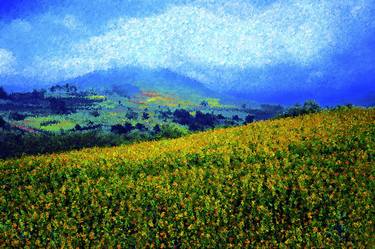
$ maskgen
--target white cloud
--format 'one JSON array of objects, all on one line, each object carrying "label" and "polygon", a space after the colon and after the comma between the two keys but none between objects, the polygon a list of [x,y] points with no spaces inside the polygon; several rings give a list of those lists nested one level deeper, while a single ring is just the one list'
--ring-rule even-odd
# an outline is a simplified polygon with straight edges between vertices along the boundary
[{"label": "white cloud", "polygon": [[71,30],[73,30],[79,27],[80,26],[81,26],[80,22],[74,17],[76,16],[71,15],[67,15],[62,19],[61,23],[67,28]]},{"label": "white cloud", "polygon": [[0,48],[0,74],[9,74],[14,73],[14,71],[13,67],[15,63],[16,60],[12,53],[12,52],[9,51],[5,49]]},{"label": "white cloud", "polygon": [[[200,7],[190,6],[175,6],[158,15],[144,18],[120,19],[111,22],[108,26],[108,31],[100,35],[79,42],[67,51],[63,51],[54,58],[43,60],[38,67],[49,75],[62,75],[66,78],[82,75],[93,71],[129,65],[135,65],[152,68],[166,68],[177,69],[186,63],[207,67],[211,66],[227,68],[239,68],[260,67],[283,63],[307,64],[323,54],[324,50],[335,45],[335,32],[336,18],[330,14],[329,5],[312,1],[294,1],[286,4],[276,3],[261,11],[254,11],[247,4],[246,8],[253,13],[246,18],[235,16],[219,10],[215,11]],[[67,17],[66,23],[74,27],[74,19]],[[241,7],[234,5],[237,9]]]}]

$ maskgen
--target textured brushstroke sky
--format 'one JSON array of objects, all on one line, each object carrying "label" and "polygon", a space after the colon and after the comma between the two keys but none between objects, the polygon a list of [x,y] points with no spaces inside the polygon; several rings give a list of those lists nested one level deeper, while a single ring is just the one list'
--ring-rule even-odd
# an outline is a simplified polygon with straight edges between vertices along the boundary
[{"label": "textured brushstroke sky", "polygon": [[149,69],[167,69],[200,81],[209,87],[237,93],[241,92],[254,97],[264,92],[292,96],[303,94],[313,98],[315,94],[329,98],[331,92],[337,92],[334,98],[350,99],[353,94],[363,98],[374,97],[375,73],[375,5],[374,0],[256,0],[250,1],[197,0],[193,1],[173,0],[115,0],[111,1],[73,0],[49,1],[45,0],[0,0],[0,78],[8,84],[17,77],[31,79],[35,82],[54,82],[74,78],[99,70],[109,70],[131,66]]}]

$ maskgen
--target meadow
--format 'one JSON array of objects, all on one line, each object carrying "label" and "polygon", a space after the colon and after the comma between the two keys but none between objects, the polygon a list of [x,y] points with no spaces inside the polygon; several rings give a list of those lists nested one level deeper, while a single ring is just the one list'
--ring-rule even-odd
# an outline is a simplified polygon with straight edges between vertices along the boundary
[{"label": "meadow", "polygon": [[[141,141],[156,140],[164,138],[176,138],[197,131],[202,131],[222,127],[230,127],[244,124],[257,120],[268,119],[283,114],[289,115],[281,105],[271,105],[267,104],[250,106],[244,103],[228,104],[228,100],[201,96],[186,95],[184,99],[174,95],[168,95],[163,92],[141,90],[130,96],[128,86],[121,88],[117,87],[99,90],[80,88],[70,84],[52,86],[47,89],[43,89],[26,92],[17,92],[7,93],[0,85],[0,159],[19,157],[23,155],[32,155],[67,151],[81,148],[110,146],[127,144]],[[320,110],[319,104],[315,109],[308,108],[313,106],[304,104],[296,109],[298,115],[300,111],[316,112]]]},{"label": "meadow", "polygon": [[93,148],[63,153],[38,156],[29,156],[8,160],[0,160],[0,243],[1,247],[48,248],[62,247],[125,248],[271,248],[275,247],[288,248],[314,247],[340,248],[345,247],[364,248],[374,246],[375,154],[375,109],[341,108],[297,117],[255,122],[248,125],[196,133],[183,138],[146,142],[109,148]]}]

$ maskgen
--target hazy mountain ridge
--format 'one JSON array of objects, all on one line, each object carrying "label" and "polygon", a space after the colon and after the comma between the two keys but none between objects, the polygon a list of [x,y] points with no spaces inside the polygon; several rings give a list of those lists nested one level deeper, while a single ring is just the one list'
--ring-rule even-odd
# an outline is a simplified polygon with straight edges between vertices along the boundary
[{"label": "hazy mountain ridge", "polygon": [[57,84],[63,84],[68,83],[76,85],[81,88],[86,89],[94,88],[93,89],[105,91],[117,86],[127,86],[135,91],[136,87],[140,91],[153,91],[169,95],[175,96],[179,98],[189,100],[197,98],[211,98],[230,99],[230,97],[224,94],[216,92],[204,86],[204,84],[198,81],[173,72],[167,69],[154,70],[150,70],[139,68],[128,68],[124,69],[120,69],[108,71],[99,71],[79,77],[61,82]]}]

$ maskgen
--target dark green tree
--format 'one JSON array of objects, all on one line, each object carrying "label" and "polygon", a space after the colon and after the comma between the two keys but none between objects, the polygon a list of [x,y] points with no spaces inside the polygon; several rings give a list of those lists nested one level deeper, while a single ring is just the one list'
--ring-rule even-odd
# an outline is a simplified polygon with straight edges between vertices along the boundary
[{"label": "dark green tree", "polygon": [[6,124],[6,122],[0,115],[0,128],[4,128]]},{"label": "dark green tree", "polygon": [[1,88],[0,86],[0,99],[7,99],[8,98],[8,94],[7,93],[2,86]]}]

